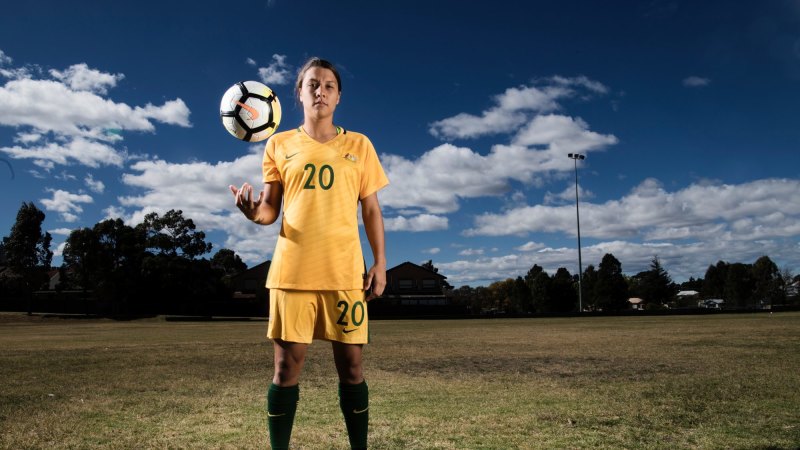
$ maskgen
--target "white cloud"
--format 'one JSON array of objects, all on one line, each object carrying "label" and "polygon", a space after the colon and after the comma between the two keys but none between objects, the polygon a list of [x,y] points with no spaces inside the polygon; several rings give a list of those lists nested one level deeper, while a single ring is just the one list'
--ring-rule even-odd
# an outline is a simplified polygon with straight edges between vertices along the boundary
[{"label": "white cloud", "polygon": [[38,66],[18,67],[19,68],[12,67],[8,68],[4,67],[12,64],[14,60],[0,49],[0,76],[11,79],[23,79],[32,77],[34,72],[38,72],[39,70]]},{"label": "white cloud", "polygon": [[77,177],[71,174],[64,170],[62,170],[59,174],[55,175],[55,179],[63,181],[68,181],[77,180]]},{"label": "white cloud", "polygon": [[488,165],[487,158],[467,148],[454,146],[450,144],[444,144],[425,153],[415,162],[396,155],[383,155],[381,159],[391,183],[381,194],[381,203],[393,208],[404,208],[413,207],[422,208],[431,213],[443,213],[452,212],[458,209],[458,198],[479,197],[490,195],[499,195],[507,190],[507,179],[492,179],[484,175]]},{"label": "white cloud", "polygon": [[66,244],[66,241],[64,242],[59,243],[53,251],[53,256],[55,257],[59,257],[63,256],[63,252],[65,248]]},{"label": "white cloud", "polygon": [[108,88],[113,88],[118,82],[124,78],[124,74],[114,74],[104,73],[97,70],[89,68],[86,63],[71,65],[69,68],[62,72],[54,69],[49,71],[52,77],[63,82],[71,89],[77,91],[87,91],[102,94],[107,93]]},{"label": "white cloud", "polygon": [[[580,203],[581,236],[601,239],[627,237],[649,240],[684,238],[690,239],[747,240],[794,236],[800,233],[800,205],[795,198],[800,189],[800,181],[788,179],[766,179],[735,185],[719,184],[715,185],[695,184],[675,192],[666,192],[657,180],[647,179],[620,200],[609,201],[602,204]],[[535,205],[518,208],[499,214],[488,213],[476,217],[474,227],[464,231],[467,236],[525,235],[532,232],[575,233],[575,205],[553,206]]]},{"label": "white cloud", "polygon": [[46,210],[58,212],[62,221],[69,222],[76,222],[79,217],[75,214],[83,212],[83,208],[79,205],[82,203],[92,203],[94,199],[90,196],[85,194],[75,194],[62,190],[47,189],[48,192],[52,193],[52,198],[46,198],[40,199]]},{"label": "white cloud", "polygon": [[551,78],[555,84],[566,86],[576,86],[585,88],[594,93],[604,95],[609,93],[609,88],[600,82],[592,80],[585,76],[569,77],[565,77],[556,75]]},{"label": "white cloud", "polygon": [[582,120],[566,116],[549,114],[536,117],[521,130],[512,141],[513,145],[528,146],[545,146],[552,152],[556,152],[564,158],[569,153],[583,153],[618,143],[617,138],[612,135],[603,135],[589,130],[587,123]]},{"label": "white cloud", "polygon": [[[602,84],[584,77],[569,78],[557,76],[539,82],[536,86],[511,88],[495,98],[496,106],[477,116],[464,113],[431,124],[431,133],[442,138],[469,138],[497,132],[515,132],[509,144],[495,144],[486,155],[469,148],[446,143],[429,150],[413,161],[402,156],[387,154],[380,157],[392,183],[382,194],[382,202],[388,207],[397,209],[420,208],[432,214],[451,213],[460,209],[460,199],[500,196],[511,190],[513,180],[527,185],[542,186],[544,178],[572,169],[573,163],[566,157],[568,153],[586,153],[603,150],[619,141],[616,137],[591,131],[588,124],[581,119],[549,112],[561,108],[557,101],[583,93],[589,96],[608,93],[608,88]],[[507,207],[512,209],[519,205],[525,194],[515,193],[506,200]]]},{"label": "white cloud", "polygon": [[433,255],[440,253],[441,249],[438,247],[435,247],[431,248],[422,250],[422,253]]},{"label": "white cloud", "polygon": [[522,86],[508,89],[503,93],[494,98],[496,106],[482,112],[479,116],[467,113],[463,113],[431,123],[429,130],[432,135],[444,139],[456,139],[473,138],[491,134],[507,133],[514,130],[529,119],[529,114],[537,114],[549,112],[560,109],[559,100],[575,96],[580,92],[576,89],[587,90],[595,94],[604,94],[609,90],[601,83],[583,77],[571,78],[555,76],[544,81],[538,86]]},{"label": "white cloud", "polygon": [[247,64],[252,66],[256,66],[257,64],[257,62],[253,59],[251,58],[247,58],[246,61]]},{"label": "white cloud", "polygon": [[545,244],[531,241],[528,242],[515,248],[516,250],[525,252],[529,252],[539,250],[545,248],[546,246]]},{"label": "white cloud", "polygon": [[442,216],[427,214],[421,214],[409,218],[402,216],[384,218],[385,231],[406,231],[417,232],[443,230],[448,229],[448,218]]},{"label": "white cloud", "polygon": [[0,51],[0,66],[11,64],[13,61],[13,59],[7,55],[1,50]]},{"label": "white cloud", "polygon": [[586,129],[586,124],[568,117],[547,115],[535,118],[525,130],[526,134],[520,139],[525,143],[540,143],[548,146],[542,149],[532,148],[521,145],[495,145],[487,155],[482,155],[466,147],[458,147],[451,144],[443,144],[425,153],[416,160],[409,160],[404,157],[390,154],[381,156],[382,163],[392,183],[382,194],[381,201],[387,206],[393,208],[422,208],[431,213],[450,213],[459,209],[459,199],[499,196],[511,190],[511,180],[536,185],[541,183],[540,176],[546,176],[552,172],[563,172],[573,169],[573,162],[566,156],[568,152],[584,152],[597,151],[618,141],[614,136],[597,134]]},{"label": "white cloud", "polygon": [[284,85],[292,83],[292,75],[290,71],[290,67],[286,62],[286,55],[272,54],[272,62],[266,67],[262,67],[258,69],[259,75],[263,83],[270,85]]},{"label": "white cloud", "polygon": [[31,144],[38,141],[43,137],[41,133],[33,133],[19,132],[14,138],[14,142],[20,143],[26,145]]},{"label": "white cloud", "polygon": [[485,252],[483,248],[474,249],[472,248],[466,248],[468,249],[461,250],[458,254],[461,256],[468,256],[483,255]]},{"label": "white cloud", "polygon": [[69,228],[59,228],[55,229],[49,230],[50,233],[56,235],[60,235],[69,236],[73,230]]},{"label": "white cloud", "polygon": [[682,80],[682,84],[686,87],[703,87],[709,85],[711,81],[709,78],[707,78],[696,76],[690,76]]},{"label": "white cloud", "polygon": [[[93,167],[104,165],[121,166],[126,157],[125,151],[114,148],[112,144],[123,139],[122,131],[155,132],[155,123],[190,127],[190,111],[181,98],[170,100],[161,105],[132,106],[105,98],[106,92],[124,78],[123,74],[104,73],[81,62],[61,71],[54,69],[49,71],[9,68],[2,74],[11,79],[0,88],[0,125],[18,128],[14,141],[17,145],[0,149],[13,158],[32,159],[37,166],[49,170],[56,164],[81,164]],[[10,65],[11,59],[6,57],[3,62]]]},{"label": "white cloud", "polygon": [[[544,196],[543,203],[548,205],[552,204],[556,204],[560,205],[570,203],[575,204],[575,196],[576,196],[574,183],[559,193],[552,193],[548,191]],[[579,201],[589,200],[595,197],[595,194],[591,191],[586,190],[579,184],[578,189]]]},{"label": "white cloud", "polygon": [[105,189],[105,185],[102,181],[94,179],[92,174],[88,174],[84,179],[86,186],[92,191],[98,193],[103,193]]},{"label": "white cloud", "polygon": [[54,143],[47,143],[39,146],[29,147],[18,146],[8,147],[0,147],[0,152],[3,152],[16,159],[33,159],[35,164],[47,170],[53,169],[54,164],[66,165],[76,163],[95,168],[102,166],[114,166],[121,167],[126,158],[126,154],[105,143],[90,140],[83,138],[76,138],[64,144]]},{"label": "white cloud", "polygon": [[166,123],[190,126],[188,119],[189,112],[181,99],[169,101],[160,107],[150,105],[133,108],[123,103],[115,103],[91,92],[72,90],[62,83],[50,80],[23,79],[10,81],[0,89],[0,104],[5,105],[0,111],[0,125],[15,126],[28,126],[39,132],[51,132],[68,137],[87,137],[106,140],[111,139],[104,130],[111,128],[115,129],[153,132],[155,128],[150,119]]},{"label": "white cloud", "polygon": [[105,207],[102,212],[106,215],[103,220],[113,219],[111,220],[121,219],[125,220],[126,214],[124,208],[117,206],[112,206]]},{"label": "white cloud", "polygon": [[155,120],[162,123],[184,127],[191,127],[192,125],[189,119],[190,111],[184,102],[178,98],[178,99],[167,101],[161,106],[155,106],[149,103],[144,108],[136,107],[135,112],[145,118]]}]

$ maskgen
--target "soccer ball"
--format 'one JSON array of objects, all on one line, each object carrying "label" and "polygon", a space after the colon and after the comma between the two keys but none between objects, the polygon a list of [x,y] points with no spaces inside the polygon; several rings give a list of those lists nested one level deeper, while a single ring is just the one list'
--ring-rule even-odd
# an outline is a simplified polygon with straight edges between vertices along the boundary
[{"label": "soccer ball", "polygon": [[231,86],[223,95],[220,106],[220,114],[223,125],[230,134],[239,139],[250,142],[258,142],[266,139],[274,133],[278,127],[281,117],[281,107],[277,95],[268,87],[260,82],[252,81],[243,81]]}]

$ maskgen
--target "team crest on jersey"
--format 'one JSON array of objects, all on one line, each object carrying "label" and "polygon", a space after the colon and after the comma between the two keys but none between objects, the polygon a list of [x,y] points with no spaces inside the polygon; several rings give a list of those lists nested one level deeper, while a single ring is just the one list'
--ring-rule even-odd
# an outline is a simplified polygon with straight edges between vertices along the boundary
[{"label": "team crest on jersey", "polygon": [[357,156],[354,155],[350,153],[346,153],[348,154],[345,154],[344,158],[352,162],[357,162],[358,160]]}]

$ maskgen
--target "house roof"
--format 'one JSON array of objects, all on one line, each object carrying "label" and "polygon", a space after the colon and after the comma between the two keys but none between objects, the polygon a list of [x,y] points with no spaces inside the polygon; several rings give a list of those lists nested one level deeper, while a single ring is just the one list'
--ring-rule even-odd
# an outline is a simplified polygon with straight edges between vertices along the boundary
[{"label": "house roof", "polygon": [[260,277],[266,277],[270,265],[272,260],[268,260],[259,264],[249,268],[242,272],[232,276],[231,279],[236,280],[241,278]]},{"label": "house roof", "polygon": [[676,295],[680,297],[687,296],[692,296],[697,295],[700,293],[698,291],[692,290],[681,290],[683,291],[679,291]]},{"label": "house roof", "polygon": [[387,274],[388,273],[404,268],[412,268],[418,270],[424,271],[442,279],[446,279],[447,277],[436,272],[414,263],[406,261],[398,265],[387,270]]}]

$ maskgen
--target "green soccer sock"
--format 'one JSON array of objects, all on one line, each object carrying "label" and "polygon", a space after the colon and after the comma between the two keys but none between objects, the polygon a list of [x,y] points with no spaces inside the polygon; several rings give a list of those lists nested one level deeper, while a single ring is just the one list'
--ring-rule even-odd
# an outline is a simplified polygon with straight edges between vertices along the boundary
[{"label": "green soccer sock", "polygon": [[299,399],[299,385],[285,387],[281,387],[275,384],[271,384],[268,391],[267,400],[267,408],[270,443],[273,450],[279,450],[288,449],[296,410]]},{"label": "green soccer sock", "polygon": [[361,384],[352,385],[339,383],[339,388],[340,406],[343,413],[351,447],[351,449],[367,449],[368,424],[369,414],[368,410],[369,406],[369,396],[367,383],[364,380]]}]

